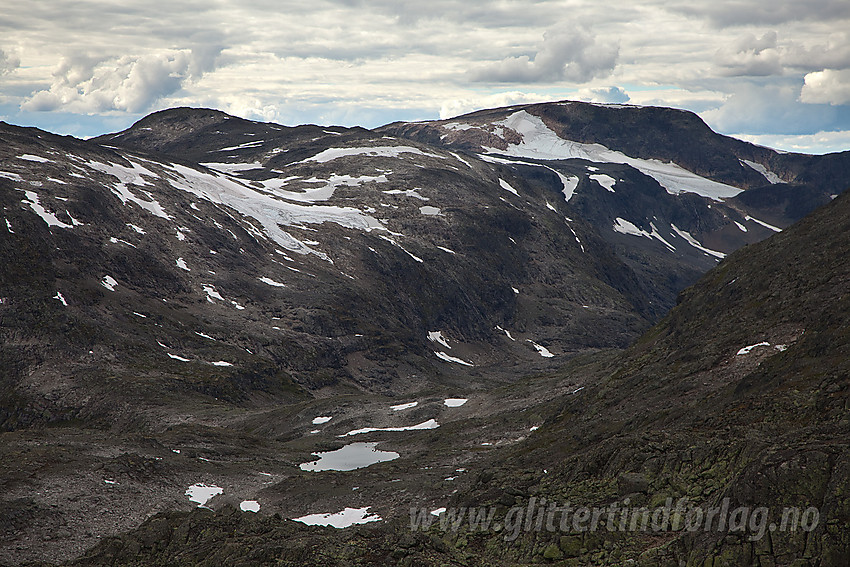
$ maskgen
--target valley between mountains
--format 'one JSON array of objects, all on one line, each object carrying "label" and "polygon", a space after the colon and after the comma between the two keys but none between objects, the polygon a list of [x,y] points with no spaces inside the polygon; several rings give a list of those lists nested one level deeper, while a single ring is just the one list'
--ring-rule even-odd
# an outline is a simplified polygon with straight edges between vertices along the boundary
[{"label": "valley between mountains", "polygon": [[[817,156],[778,152],[717,134],[691,113],[673,109],[564,102],[485,110],[447,120],[389,124],[376,130],[253,122],[208,109],[175,108],[151,114],[125,131],[83,140],[0,123],[0,488],[0,565],[519,565],[847,565],[850,560],[850,440],[848,281],[850,152]],[[524,531],[508,543],[499,530],[440,529],[438,517],[448,508],[533,506],[542,499],[599,507],[622,501],[654,509],[671,497],[709,508],[727,499],[738,506],[818,508],[817,527],[753,539],[745,530],[640,532]],[[410,509],[424,510],[437,522],[428,529],[410,530]]]}]

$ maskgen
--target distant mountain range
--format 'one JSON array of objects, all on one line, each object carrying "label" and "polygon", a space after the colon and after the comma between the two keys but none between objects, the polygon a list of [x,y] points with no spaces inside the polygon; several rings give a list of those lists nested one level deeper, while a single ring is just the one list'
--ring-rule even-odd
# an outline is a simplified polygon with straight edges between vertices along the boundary
[{"label": "distant mountain range", "polygon": [[[214,110],[179,108],[154,113],[124,131],[84,141],[0,123],[0,420],[5,516],[0,511],[0,531],[8,536],[0,563],[27,557],[55,561],[76,557],[99,536],[136,528],[151,513],[187,507],[180,489],[194,475],[227,474],[246,491],[248,468],[277,467],[292,493],[265,489],[270,509],[307,511],[310,475],[288,470],[315,449],[339,445],[309,424],[313,416],[331,412],[333,435],[378,425],[398,429],[403,412],[379,413],[392,400],[422,400],[412,414],[441,426],[435,433],[412,433],[415,467],[432,467],[421,447],[437,449],[450,462],[464,462],[484,432],[501,440],[504,466],[477,452],[472,465],[492,469],[486,482],[465,484],[454,500],[499,498],[510,488],[520,498],[550,490],[596,499],[595,489],[626,475],[640,475],[660,498],[699,486],[706,499],[731,491],[742,499],[776,497],[755,479],[775,465],[775,450],[808,455],[806,435],[818,435],[833,473],[817,486],[819,502],[844,511],[830,483],[847,480],[837,468],[846,427],[838,407],[846,400],[843,283],[845,189],[850,178],[850,152],[818,156],[778,152],[714,133],[693,113],[663,108],[560,102],[480,111],[448,120],[392,124],[376,129],[306,126],[290,127],[244,120]],[[122,505],[139,509],[117,522],[91,520],[111,497],[70,499],[45,489],[82,473],[102,491],[101,471],[110,470],[136,492],[121,495]],[[387,493],[381,513],[442,494],[421,471],[404,478],[405,494]],[[708,468],[719,459],[725,468],[699,481],[659,463],[688,457]],[[795,406],[808,422],[798,433],[782,425],[762,426],[759,414],[788,419]],[[707,543],[687,543],[688,552],[667,549],[664,558],[709,557]],[[479,401],[456,411],[437,402],[455,392]],[[382,493],[377,480],[360,480],[358,499]],[[557,481],[524,475],[525,468],[561,470]],[[62,534],[40,552],[32,542],[53,530]],[[342,502],[337,492],[319,492],[322,504]],[[617,451],[641,454],[615,465]],[[671,456],[647,456],[646,442]],[[401,476],[398,463],[374,465]],[[752,447],[738,440],[754,427]],[[492,561],[533,560],[496,554]],[[831,539],[819,549],[846,549]],[[685,449],[698,438],[709,449]],[[547,425],[524,440],[537,421]],[[790,232],[783,230],[816,210]],[[451,431],[460,444],[449,449]]]}]

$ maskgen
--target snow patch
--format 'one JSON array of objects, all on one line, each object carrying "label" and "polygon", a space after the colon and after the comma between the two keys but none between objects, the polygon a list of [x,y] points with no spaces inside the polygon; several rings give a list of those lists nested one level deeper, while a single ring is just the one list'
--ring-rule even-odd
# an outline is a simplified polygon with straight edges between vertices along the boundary
[{"label": "snow patch", "polygon": [[204,505],[215,496],[221,494],[224,492],[222,488],[217,486],[198,483],[186,488],[185,495],[188,496],[190,501],[198,503],[199,507]]},{"label": "snow patch", "polygon": [[359,508],[346,508],[338,513],[312,514],[292,519],[307,525],[313,525],[328,526],[341,529],[354,525],[382,521],[382,519],[378,514],[368,514],[369,507]]},{"label": "snow patch", "polygon": [[442,331],[429,331],[427,337],[429,341],[437,343],[449,349],[452,348],[442,334]]},{"label": "snow patch", "polygon": [[762,221],[750,216],[746,216],[745,219],[746,220],[754,222],[758,224],[775,232],[781,232],[782,229],[774,226]]},{"label": "snow patch", "polygon": [[595,174],[588,177],[594,180],[601,186],[611,192],[615,192],[614,187],[617,180],[605,174]]},{"label": "snow patch", "polygon": [[740,160],[742,164],[746,165],[753,169],[765,177],[771,184],[775,184],[782,183],[782,180],[779,175],[773,172],[768,170],[764,165],[751,161],[747,160]]},{"label": "snow patch", "polygon": [[519,194],[516,189],[513,188],[509,183],[504,180],[500,178],[499,181],[500,186],[507,191],[508,191],[514,194],[514,195],[519,196]]},{"label": "snow patch", "polygon": [[352,430],[344,434],[338,436],[341,437],[351,436],[374,432],[402,432],[435,429],[439,427],[439,423],[434,419],[430,419],[426,421],[412,426],[381,428],[375,428],[369,427]]},{"label": "snow patch", "polygon": [[403,154],[412,154],[443,159],[444,157],[436,154],[425,152],[417,148],[409,146],[375,146],[373,147],[331,148],[327,149],[312,157],[297,163],[305,163],[312,162],[325,163],[342,157],[364,155],[371,157],[385,157],[398,158]]},{"label": "snow patch", "polygon": [[240,510],[244,512],[252,512],[257,513],[260,509],[260,505],[257,501],[251,500],[247,500],[240,503]]},{"label": "snow patch", "polygon": [[264,283],[270,286],[277,287],[286,287],[286,284],[281,283],[271,279],[272,278],[264,277],[260,277],[259,280]]},{"label": "snow patch", "polygon": [[694,237],[687,232],[680,229],[673,224],[671,224],[671,228],[681,237],[687,241],[692,246],[708,254],[722,259],[726,257],[726,254],[703,247]]},{"label": "snow patch", "polygon": [[418,405],[418,401],[411,402],[390,406],[393,411],[400,411],[413,408]]},{"label": "snow patch", "polygon": [[550,358],[556,356],[550,352],[547,348],[540,345],[530,339],[527,339],[543,358]]},{"label": "snow patch", "polygon": [[516,131],[522,138],[521,144],[509,144],[507,150],[485,147],[485,152],[506,154],[511,156],[547,160],[557,160],[577,158],[595,162],[620,163],[629,165],[653,178],[671,194],[690,192],[717,200],[732,197],[742,192],[741,189],[707,179],[691,172],[674,163],[664,163],[658,160],[647,160],[632,157],[599,144],[586,144],[562,139],[544,124],[540,118],[522,110],[495,124]]},{"label": "snow patch", "polygon": [[110,291],[115,291],[115,286],[119,284],[116,280],[109,275],[105,275],[101,282],[101,285]]},{"label": "snow patch", "polygon": [[21,201],[29,206],[49,227],[55,226],[59,228],[73,228],[73,224],[67,224],[57,219],[54,213],[49,212],[40,204],[38,194],[31,191],[24,191],[27,199]]},{"label": "snow patch", "polygon": [[738,356],[749,354],[753,349],[760,347],[769,347],[771,346],[769,342],[762,342],[741,348],[736,354]]},{"label": "snow patch", "polygon": [[463,398],[448,398],[443,400],[446,407],[454,408],[463,406],[469,399]]}]

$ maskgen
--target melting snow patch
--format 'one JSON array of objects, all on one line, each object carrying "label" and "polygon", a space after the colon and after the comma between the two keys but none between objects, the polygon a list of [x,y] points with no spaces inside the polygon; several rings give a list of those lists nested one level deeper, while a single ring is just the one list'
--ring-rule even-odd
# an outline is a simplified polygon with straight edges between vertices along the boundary
[{"label": "melting snow patch", "polygon": [[143,235],[146,234],[145,230],[144,230],[140,227],[133,224],[128,223],[127,226],[128,226],[138,233]]},{"label": "melting snow patch", "polygon": [[475,365],[469,362],[468,362],[456,357],[454,357],[442,352],[434,352],[435,355],[442,360],[449,362],[456,363],[471,367]]},{"label": "melting snow patch", "polygon": [[588,176],[589,178],[595,180],[598,184],[606,189],[611,192],[615,192],[614,188],[613,188],[616,181],[615,179],[605,174],[596,174]]},{"label": "melting snow patch", "polygon": [[10,223],[8,219],[4,219],[7,227],[8,232],[14,234],[14,232]]},{"label": "melting snow patch", "polygon": [[717,200],[732,197],[742,192],[741,189],[713,181],[693,173],[673,163],[666,163],[656,160],[646,160],[632,157],[598,144],[585,144],[563,139],[545,125],[540,118],[522,110],[495,124],[513,130],[520,134],[523,141],[519,144],[509,144],[507,151],[496,148],[484,148],[486,152],[507,154],[516,157],[550,160],[556,160],[576,158],[590,161],[627,164],[652,177],[671,194],[690,192]]},{"label": "melting snow patch", "polygon": [[370,427],[353,430],[338,436],[341,437],[352,436],[362,434],[376,432],[399,432],[425,430],[435,429],[439,427],[439,423],[434,419],[430,419],[426,421],[412,426],[381,428],[372,428]]},{"label": "melting snow patch", "polygon": [[444,405],[453,408],[463,406],[469,399],[463,398],[449,398],[444,400]]},{"label": "melting snow patch", "polygon": [[556,356],[550,352],[547,348],[540,345],[536,343],[530,339],[527,339],[543,358],[550,358]]},{"label": "melting snow patch", "polygon": [[336,528],[345,528],[357,524],[363,524],[373,522],[382,521],[382,519],[378,514],[368,514],[369,507],[359,508],[346,508],[338,513],[312,514],[297,518],[293,518],[293,520],[309,525],[313,525],[330,526]]},{"label": "melting snow patch", "polygon": [[277,287],[286,287],[286,284],[281,283],[271,279],[267,277],[260,277],[259,280],[264,283],[270,286]]},{"label": "melting snow patch", "polygon": [[738,356],[743,355],[749,354],[752,350],[758,347],[771,347],[770,343],[766,342],[761,342],[756,344],[741,348],[737,353]]},{"label": "melting snow patch", "polygon": [[249,511],[254,513],[259,512],[260,508],[260,504],[256,501],[252,500],[247,500],[240,503],[240,510],[244,512],[248,512]]},{"label": "melting snow patch", "polygon": [[215,496],[223,493],[223,489],[217,486],[198,483],[186,488],[185,495],[189,497],[190,501],[198,503],[198,507],[205,505],[209,500]]},{"label": "melting snow patch", "polygon": [[781,232],[782,229],[774,226],[762,221],[750,216],[746,216],[745,219],[756,223],[775,232]]},{"label": "melting snow patch", "polygon": [[456,254],[456,252],[448,248],[444,247],[438,245],[437,248],[447,253],[454,254],[452,255]]},{"label": "melting snow patch", "polygon": [[745,225],[742,224],[736,221],[734,221],[735,225],[742,231],[744,232],[748,232],[748,230]]},{"label": "melting snow patch", "polygon": [[516,340],[511,334],[509,331],[499,326],[496,326],[495,329],[504,332],[507,337],[511,340],[516,342]]},{"label": "melting snow patch", "polygon": [[446,512],[448,510],[444,507],[442,507],[431,511],[430,514],[438,517],[442,514]]},{"label": "melting snow patch", "polygon": [[384,194],[393,195],[403,195],[419,199],[423,201],[427,201],[431,199],[425,197],[418,193],[418,189],[401,190],[397,189],[389,190],[383,191]]},{"label": "melting snow patch", "polygon": [[447,348],[450,349],[452,348],[448,343],[446,339],[442,335],[442,331],[429,331],[427,337],[429,341],[438,343]]},{"label": "melting snow patch", "polygon": [[176,360],[183,362],[190,362],[190,360],[181,356],[172,354],[173,353],[167,353],[170,358]]},{"label": "melting snow patch", "polygon": [[213,299],[217,299],[224,302],[224,298],[217,292],[213,286],[207,285],[203,285],[203,289],[207,295],[207,302],[214,303]]},{"label": "melting snow patch", "polygon": [[706,253],[719,258],[725,258],[726,254],[721,252],[715,251],[704,247],[694,238],[687,232],[680,229],[673,224],[670,225],[676,233],[681,237],[687,241],[690,245]]},{"label": "melting snow patch", "polygon": [[431,206],[423,206],[418,209],[422,215],[431,216],[441,216],[441,209]]},{"label": "melting snow patch", "polygon": [[500,186],[507,191],[508,191],[514,194],[514,195],[519,196],[519,194],[516,189],[513,188],[509,183],[504,180],[500,178],[499,181]]},{"label": "melting snow patch", "polygon": [[400,456],[398,452],[376,450],[377,442],[356,442],[333,451],[312,453],[320,458],[314,461],[300,464],[300,469],[304,471],[320,472],[328,470],[341,471],[348,471],[366,467],[377,463],[395,460]]},{"label": "melting snow patch", "polygon": [[176,260],[176,265],[180,268],[186,271],[191,271],[186,264],[183,258],[181,257]]},{"label": "melting snow patch", "polygon": [[45,163],[46,161],[48,164],[51,160],[45,158],[40,156],[29,154],[25,154],[17,157],[20,159],[29,161]]},{"label": "melting snow patch", "polygon": [[59,300],[62,304],[62,305],[67,307],[67,303],[65,299],[61,293],[57,291],[57,295],[52,298]]},{"label": "melting snow patch", "polygon": [[772,184],[777,184],[782,182],[782,179],[777,174],[773,172],[768,170],[764,165],[751,161],[747,160],[739,160],[744,164],[748,166],[761,174]]},{"label": "melting snow patch", "polygon": [[161,218],[170,219],[161,206],[149,193],[145,192],[148,200],[140,198],[130,190],[129,185],[142,186],[152,186],[150,182],[143,178],[142,175],[158,178],[158,176],[139,164],[129,160],[132,167],[128,167],[111,163],[107,164],[91,161],[87,163],[88,167],[117,178],[117,183],[113,184],[112,191],[125,206],[129,202],[134,203],[145,210]]},{"label": "melting snow patch", "polygon": [[312,422],[314,425],[318,425],[326,423],[330,421],[331,421],[332,417],[330,416],[320,416],[313,419]]},{"label": "melting snow patch", "polygon": [[213,366],[222,367],[229,367],[234,365],[230,363],[225,361],[219,361],[211,363]]},{"label": "melting snow patch", "polygon": [[521,292],[515,287],[511,287],[511,288],[515,294],[519,294]]},{"label": "melting snow patch", "polygon": [[73,228],[74,224],[70,225],[58,220],[54,214],[46,210],[39,202],[39,197],[37,193],[30,191],[25,191],[26,199],[21,202],[28,204],[33,211],[49,226],[55,226],[61,228]]},{"label": "melting snow patch", "polygon": [[101,285],[110,291],[115,291],[115,286],[119,284],[115,279],[108,275],[106,275],[101,282]]},{"label": "melting snow patch", "polygon": [[396,158],[405,153],[437,158],[442,159],[446,159],[444,157],[433,153],[428,153],[411,146],[376,146],[374,147],[332,148],[323,151],[313,157],[297,163],[305,163],[313,161],[323,163],[347,156],[366,155],[372,157],[389,157]]},{"label": "melting snow patch", "polygon": [[414,401],[412,402],[406,403],[390,406],[393,411],[400,411],[416,407],[418,405],[418,401]]}]

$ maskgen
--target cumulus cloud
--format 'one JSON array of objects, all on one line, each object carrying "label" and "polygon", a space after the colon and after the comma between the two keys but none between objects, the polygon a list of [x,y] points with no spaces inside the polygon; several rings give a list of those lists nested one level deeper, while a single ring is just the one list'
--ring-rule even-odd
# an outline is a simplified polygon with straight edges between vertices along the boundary
[{"label": "cumulus cloud", "polygon": [[817,103],[835,105],[841,105],[850,104],[850,69],[838,70],[826,69],[826,70],[809,73],[805,76],[805,80],[801,95],[802,102],[809,103]]},{"label": "cumulus cloud", "polygon": [[616,43],[600,42],[593,36],[581,29],[571,28],[554,28],[545,32],[542,45],[532,58],[526,55],[507,58],[495,63],[481,67],[470,74],[472,81],[514,83],[529,83],[565,81],[583,83],[595,77],[608,76],[616,65],[619,53],[619,47]]},{"label": "cumulus cloud", "polygon": [[0,75],[3,75],[15,70],[20,66],[20,59],[15,53],[6,53],[4,50],[0,49]]},{"label": "cumulus cloud", "polygon": [[615,86],[604,88],[588,88],[579,90],[575,96],[578,100],[597,103],[626,103],[630,101],[630,97],[625,90]]},{"label": "cumulus cloud", "polygon": [[50,88],[36,92],[21,104],[21,109],[29,111],[49,111],[60,110],[81,113],[92,113],[114,111],[139,112],[149,109],[158,99],[179,91],[187,81],[195,80],[214,67],[214,60],[221,48],[207,48],[199,50],[170,50],[138,56],[125,56],[107,59],[99,59],[84,55],[64,57],[54,73]]}]

